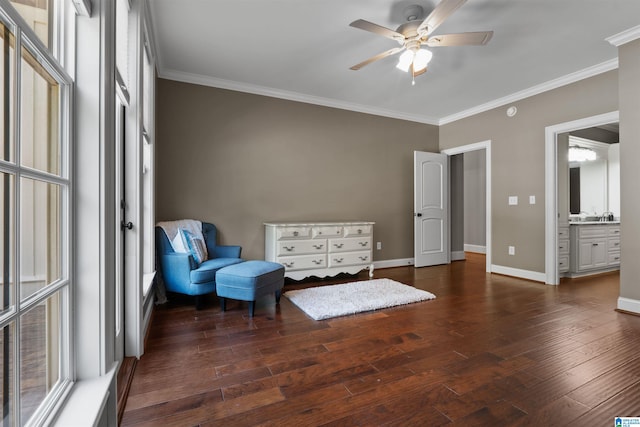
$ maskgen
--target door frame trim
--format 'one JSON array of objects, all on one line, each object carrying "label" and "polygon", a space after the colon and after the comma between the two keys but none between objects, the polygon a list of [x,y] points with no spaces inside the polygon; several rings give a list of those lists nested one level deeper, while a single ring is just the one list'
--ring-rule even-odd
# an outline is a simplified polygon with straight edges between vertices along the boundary
[{"label": "door frame trim", "polygon": [[492,222],[491,213],[492,213],[491,204],[491,157],[491,139],[479,142],[441,150],[441,153],[450,156],[485,149],[485,188],[486,198],[485,202],[486,214],[485,235],[486,257],[486,272],[491,274],[492,258],[492,230],[491,226]]},{"label": "door frame trim", "polygon": [[546,284],[553,285],[559,285],[559,278],[557,258],[557,229],[558,223],[557,218],[558,214],[557,187],[557,135],[563,133],[619,121],[619,111],[612,111],[612,112],[596,115],[554,125],[545,127],[545,201],[546,205],[545,212],[545,268]]}]

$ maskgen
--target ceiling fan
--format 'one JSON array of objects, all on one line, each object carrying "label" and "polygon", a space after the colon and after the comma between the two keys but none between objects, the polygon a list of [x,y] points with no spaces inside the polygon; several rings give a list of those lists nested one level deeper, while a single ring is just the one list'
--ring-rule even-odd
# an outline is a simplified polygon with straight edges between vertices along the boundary
[{"label": "ceiling fan", "polygon": [[371,63],[397,53],[404,51],[400,57],[396,67],[406,72],[411,71],[413,77],[423,74],[433,54],[421,46],[434,47],[472,45],[486,45],[493,35],[493,31],[472,32],[437,35],[431,35],[449,16],[464,4],[468,0],[441,0],[429,15],[422,22],[418,19],[422,12],[422,7],[418,5],[411,6],[404,10],[408,22],[399,26],[395,31],[371,22],[360,19],[352,22],[350,26],[374,33],[396,41],[402,46],[388,50],[350,67],[351,70],[357,70]]}]

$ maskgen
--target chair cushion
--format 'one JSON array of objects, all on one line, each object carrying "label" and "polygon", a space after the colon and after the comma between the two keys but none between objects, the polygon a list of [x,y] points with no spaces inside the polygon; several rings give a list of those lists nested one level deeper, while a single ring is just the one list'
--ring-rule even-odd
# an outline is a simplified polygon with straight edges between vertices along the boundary
[{"label": "chair cushion", "polygon": [[222,268],[243,262],[243,260],[239,258],[217,258],[206,260],[200,264],[198,268],[190,272],[190,281],[195,284],[201,283],[212,282],[216,280],[216,273]]}]

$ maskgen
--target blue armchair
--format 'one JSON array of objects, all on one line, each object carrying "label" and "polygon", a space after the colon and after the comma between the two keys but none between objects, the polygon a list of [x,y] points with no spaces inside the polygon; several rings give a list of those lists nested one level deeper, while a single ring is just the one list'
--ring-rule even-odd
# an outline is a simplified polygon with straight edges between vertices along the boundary
[{"label": "blue armchair", "polygon": [[196,296],[196,308],[202,308],[202,295],[215,292],[216,288],[215,277],[217,271],[224,267],[242,262],[240,246],[225,246],[216,244],[217,232],[216,226],[210,223],[202,222],[202,230],[209,258],[198,265],[191,254],[175,252],[164,230],[160,227],[156,226],[155,232],[158,269],[167,291]]}]

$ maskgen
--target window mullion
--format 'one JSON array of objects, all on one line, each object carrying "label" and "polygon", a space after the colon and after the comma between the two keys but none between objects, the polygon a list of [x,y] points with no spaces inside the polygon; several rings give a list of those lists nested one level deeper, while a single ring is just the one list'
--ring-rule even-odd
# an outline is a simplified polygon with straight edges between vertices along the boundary
[{"label": "window mullion", "polygon": [[60,185],[69,185],[69,180],[66,178],[51,174],[46,172],[31,168],[25,167],[17,168],[22,178],[28,178],[45,182]]}]

